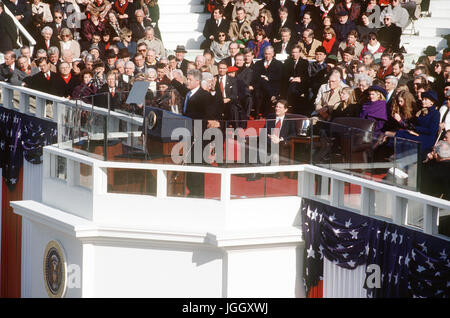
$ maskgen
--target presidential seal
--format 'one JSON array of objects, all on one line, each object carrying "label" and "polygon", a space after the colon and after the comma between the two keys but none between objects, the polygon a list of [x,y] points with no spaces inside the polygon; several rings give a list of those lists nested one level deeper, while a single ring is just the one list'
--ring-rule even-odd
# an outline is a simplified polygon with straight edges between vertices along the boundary
[{"label": "presidential seal", "polygon": [[151,130],[155,127],[157,120],[157,116],[155,112],[154,111],[150,111],[147,116],[146,118],[147,124],[147,129]]},{"label": "presidential seal", "polygon": [[43,266],[44,284],[49,297],[54,298],[60,298],[64,297],[66,291],[67,279],[66,257],[62,246],[59,242],[53,240],[48,243],[45,249],[43,262]]}]

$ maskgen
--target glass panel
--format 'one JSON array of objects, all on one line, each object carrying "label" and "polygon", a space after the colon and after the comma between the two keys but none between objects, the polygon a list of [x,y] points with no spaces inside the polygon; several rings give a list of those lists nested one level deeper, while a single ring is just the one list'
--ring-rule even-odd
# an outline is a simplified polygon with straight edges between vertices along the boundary
[{"label": "glass panel", "polygon": [[51,177],[63,180],[67,180],[67,158],[59,156],[53,156],[52,154],[51,158],[53,159],[51,171]]},{"label": "glass panel", "polygon": [[278,173],[266,173],[240,174],[232,175],[231,180],[231,199],[259,198],[266,197],[289,196],[296,196],[298,193],[298,176],[297,172],[280,172]]},{"label": "glass panel", "polygon": [[77,162],[74,162],[75,167],[74,168],[74,185],[84,187],[90,189],[92,189],[93,182],[92,167],[92,166]]},{"label": "glass panel", "polygon": [[361,186],[345,182],[344,183],[344,191],[343,206],[348,208],[360,210],[361,204]]},{"label": "glass panel", "polygon": [[172,197],[182,197],[211,199],[220,200],[221,190],[221,178],[220,174],[185,172],[167,171],[167,196]]},{"label": "glass panel", "polygon": [[108,188],[108,193],[121,193],[134,194],[151,195],[156,196],[157,185],[156,184],[156,170],[125,169],[119,168],[107,168]]},{"label": "glass panel", "polygon": [[422,228],[423,228],[423,213],[424,205],[415,201],[409,200],[408,199],[407,208],[407,224],[415,227]]},{"label": "glass panel", "polygon": [[420,165],[419,154],[419,146],[417,142],[401,138],[389,137],[366,130],[348,126],[349,125],[361,125],[365,122],[358,123],[359,118],[345,118],[340,121],[346,125],[332,122],[317,121],[312,128],[313,133],[312,156],[312,164],[333,170],[351,174],[368,179],[402,187],[416,191],[418,187],[418,165]]},{"label": "glass panel", "polygon": [[330,201],[331,187],[330,181],[331,179],[330,178],[318,175],[314,175],[314,195],[318,198],[323,200]]},{"label": "glass panel", "polygon": [[378,191],[374,191],[375,198],[374,209],[374,215],[392,219],[392,202],[393,198],[391,194]]}]

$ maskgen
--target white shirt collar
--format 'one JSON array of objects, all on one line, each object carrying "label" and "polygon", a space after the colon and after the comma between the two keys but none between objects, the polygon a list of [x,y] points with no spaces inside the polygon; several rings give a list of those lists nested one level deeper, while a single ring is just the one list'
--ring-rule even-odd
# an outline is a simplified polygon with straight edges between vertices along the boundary
[{"label": "white shirt collar", "polygon": [[195,88],[190,91],[191,95],[190,93],[191,98],[192,96],[193,95],[199,90],[200,86],[199,86]]}]

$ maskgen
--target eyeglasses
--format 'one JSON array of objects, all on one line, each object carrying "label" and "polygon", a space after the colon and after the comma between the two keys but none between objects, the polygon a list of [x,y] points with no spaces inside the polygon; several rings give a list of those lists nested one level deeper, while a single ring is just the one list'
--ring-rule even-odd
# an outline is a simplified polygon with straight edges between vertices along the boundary
[{"label": "eyeglasses", "polygon": [[217,36],[221,37],[225,37],[227,35],[223,34],[220,34]]},{"label": "eyeglasses", "polygon": [[54,16],[55,19],[62,19],[62,16]]}]

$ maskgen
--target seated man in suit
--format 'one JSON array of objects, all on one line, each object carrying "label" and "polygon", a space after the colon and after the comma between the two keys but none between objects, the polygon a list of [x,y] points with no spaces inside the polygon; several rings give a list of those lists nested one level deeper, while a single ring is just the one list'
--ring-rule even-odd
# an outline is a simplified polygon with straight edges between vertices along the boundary
[{"label": "seated man in suit", "polygon": [[322,45],[322,43],[314,38],[314,31],[310,29],[308,29],[303,32],[302,36],[302,40],[299,44],[301,48],[301,57],[308,60],[314,60],[315,56],[315,53],[316,49]]},{"label": "seated man in suit", "polygon": [[[266,119],[266,123],[268,142],[270,145],[274,144],[278,144],[278,155],[280,159],[280,163],[285,163],[287,158],[289,158],[288,153],[289,139],[296,135],[296,131],[294,121],[290,120],[287,115],[288,109],[288,101],[280,99],[282,100],[278,100],[275,106],[275,113],[269,114]],[[268,152],[270,152],[272,156],[272,160],[275,160],[274,155],[276,155],[276,149],[268,146]]]},{"label": "seated man in suit", "polygon": [[151,26],[151,21],[147,18],[146,18],[144,13],[143,10],[139,9],[135,11],[135,21],[130,24],[130,28],[132,32],[132,41],[133,41],[137,42],[145,37],[145,32],[147,27]]},{"label": "seated man in suit", "polygon": [[15,70],[16,54],[12,51],[7,51],[4,55],[4,63],[0,65],[0,81],[3,81],[8,82],[13,74],[14,70]]},{"label": "seated man in suit", "polygon": [[28,58],[25,56],[20,56],[17,62],[17,66],[14,70],[12,75],[10,79],[10,84],[18,86],[22,86],[26,85],[23,82],[24,78],[35,75],[39,72],[39,68],[35,67],[32,68],[28,61]]},{"label": "seated man in suit", "polygon": [[295,42],[291,35],[291,30],[288,28],[282,28],[281,31],[281,41],[274,44],[275,54],[280,54],[289,55],[291,52],[295,44]]}]

